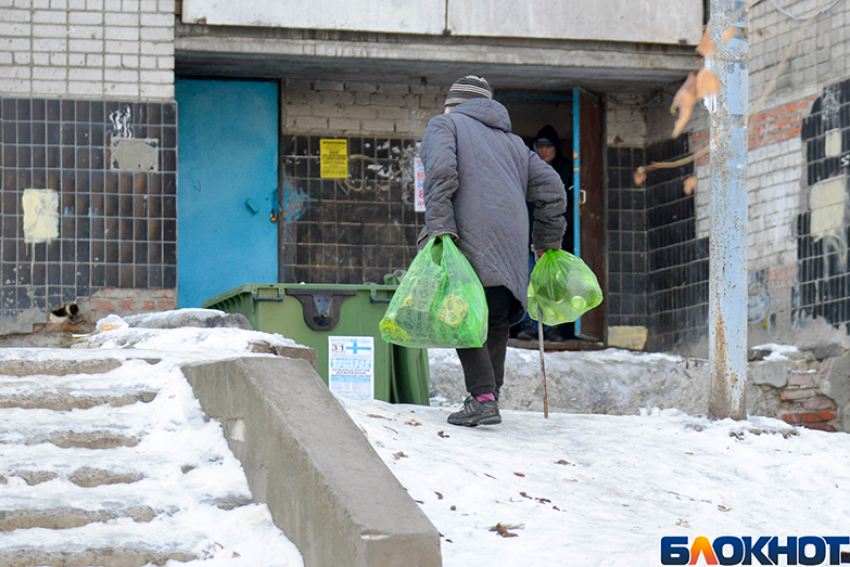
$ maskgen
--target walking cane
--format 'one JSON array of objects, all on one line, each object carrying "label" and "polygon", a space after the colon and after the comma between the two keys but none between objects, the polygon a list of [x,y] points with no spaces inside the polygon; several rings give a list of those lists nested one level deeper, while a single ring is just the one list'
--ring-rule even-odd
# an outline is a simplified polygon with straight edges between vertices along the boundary
[{"label": "walking cane", "polygon": [[543,334],[542,311],[538,302],[538,335],[540,359],[541,368],[543,379],[543,385],[544,395],[543,400],[544,414],[544,418],[548,419],[548,401],[547,386],[544,357],[544,341]]},{"label": "walking cane", "polygon": [[[539,346],[540,362],[543,379],[543,385],[544,395],[543,400],[544,414],[544,418],[548,419],[548,398],[546,377],[544,355],[544,336],[542,317],[542,310],[538,301],[537,307],[538,315],[538,338]],[[535,253],[535,264],[541,257]]]}]

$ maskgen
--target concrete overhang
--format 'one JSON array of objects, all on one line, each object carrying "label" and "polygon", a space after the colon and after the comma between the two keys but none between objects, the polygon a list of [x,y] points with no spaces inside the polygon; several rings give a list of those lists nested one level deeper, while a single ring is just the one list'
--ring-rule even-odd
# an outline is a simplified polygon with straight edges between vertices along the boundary
[{"label": "concrete overhang", "polygon": [[497,91],[565,92],[575,87],[602,92],[647,92],[681,79],[700,64],[693,46],[661,45],[609,42],[420,36],[347,32],[332,32],[178,24],[175,43],[176,75],[187,77],[286,78],[387,83],[419,83],[424,81],[431,85],[450,85],[458,76],[473,73],[485,76]]}]

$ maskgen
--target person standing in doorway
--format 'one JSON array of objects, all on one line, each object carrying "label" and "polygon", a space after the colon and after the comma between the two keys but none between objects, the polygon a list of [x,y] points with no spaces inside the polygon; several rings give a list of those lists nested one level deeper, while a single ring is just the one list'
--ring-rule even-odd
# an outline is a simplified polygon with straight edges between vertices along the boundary
[{"label": "person standing in doorway", "polygon": [[425,227],[419,241],[428,237],[453,238],[472,266],[484,287],[489,313],[487,342],[480,348],[457,349],[469,394],[461,409],[448,417],[449,424],[467,426],[501,424],[498,404],[499,392],[503,384],[505,359],[510,326],[520,321],[527,308],[527,263],[529,222],[526,201],[534,202],[535,207],[532,236],[536,250],[559,249],[565,227],[564,213],[566,202],[563,185],[556,172],[511,131],[510,117],[505,106],[493,100],[493,92],[486,79],[470,75],[457,80],[448,91],[444,113],[429,122],[421,144],[420,156],[424,165]]},{"label": "person standing in doorway", "polygon": [[[572,162],[564,157],[561,151],[561,141],[556,130],[548,124],[539,130],[532,143],[532,148],[542,160],[553,168],[559,176],[566,190],[567,205],[565,213],[565,219],[567,228],[562,239],[561,248],[571,253],[574,249],[574,242],[572,226],[573,202],[573,194],[571,190],[573,170]],[[544,326],[544,337],[546,341],[559,342],[575,338],[573,322],[556,326]],[[537,323],[526,315],[516,337],[521,340],[532,340],[537,338]],[[534,255],[529,253],[529,275],[534,266]],[[533,218],[534,204],[529,203],[529,218]]]}]

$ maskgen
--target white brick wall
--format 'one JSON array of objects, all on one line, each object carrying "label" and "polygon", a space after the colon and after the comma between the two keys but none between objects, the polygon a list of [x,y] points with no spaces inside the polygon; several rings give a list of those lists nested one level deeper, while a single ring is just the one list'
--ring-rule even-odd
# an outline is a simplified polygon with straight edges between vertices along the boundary
[{"label": "white brick wall", "polygon": [[447,89],[428,86],[400,84],[381,84],[353,82],[286,80],[283,86],[283,119],[285,132],[293,134],[330,135],[343,135],[347,134],[388,136],[393,135],[418,138],[422,136],[429,120],[442,112]]},{"label": "white brick wall", "polygon": [[113,98],[147,100],[169,100],[174,98],[174,0],[0,0],[0,95],[90,98]]},{"label": "white brick wall", "polygon": [[642,111],[645,111],[646,97],[631,95],[617,95],[609,95],[606,99],[606,120],[607,142],[608,146],[643,147],[647,144],[647,121]]},{"label": "white brick wall", "polygon": [[[850,71],[847,60],[843,56],[850,33],[844,22],[850,22],[850,4],[841,1],[829,12],[820,17],[806,32],[789,59],[773,93],[768,96],[765,109],[810,96],[817,96],[824,85],[845,79]],[[781,14],[768,2],[759,2],[750,11],[750,99],[752,104],[762,96],[777,67],[803,22],[792,20]],[[778,4],[788,12],[802,16],[810,15],[823,3],[810,0],[786,0]]]},{"label": "white brick wall", "polygon": [[749,248],[750,252],[749,262],[750,270],[770,269],[796,264],[797,246],[795,233],[797,215],[802,211],[804,196],[801,180],[804,169],[802,146],[801,140],[797,137],[753,149],[749,153],[749,180],[748,209],[750,228]]}]

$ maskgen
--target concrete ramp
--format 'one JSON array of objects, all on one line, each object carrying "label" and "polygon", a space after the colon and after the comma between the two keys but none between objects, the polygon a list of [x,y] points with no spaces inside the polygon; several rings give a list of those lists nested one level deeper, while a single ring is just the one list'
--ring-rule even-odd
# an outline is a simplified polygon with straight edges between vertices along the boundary
[{"label": "concrete ramp", "polygon": [[181,367],[206,413],[223,423],[231,450],[242,463],[255,501],[267,504],[276,523],[299,549],[307,567],[333,566],[338,567],[435,567],[441,565],[440,534],[376,454],[364,436],[309,364],[303,360],[246,357],[222,361],[192,364]]}]

